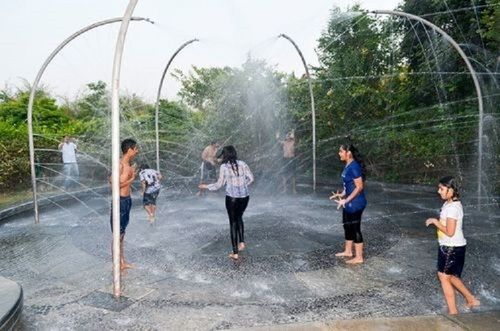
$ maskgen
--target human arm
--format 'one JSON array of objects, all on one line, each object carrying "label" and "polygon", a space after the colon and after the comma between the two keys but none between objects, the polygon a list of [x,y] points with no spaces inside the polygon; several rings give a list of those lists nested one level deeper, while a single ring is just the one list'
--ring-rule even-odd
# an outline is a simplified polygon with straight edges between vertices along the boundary
[{"label": "human arm", "polygon": [[427,227],[430,225],[434,225],[434,226],[448,237],[452,237],[455,233],[457,220],[453,218],[446,218],[446,224],[444,225],[436,218],[431,218],[427,219],[425,223]]},{"label": "human arm", "polygon": [[253,174],[247,164],[245,162],[244,166],[245,182],[247,186],[254,182],[254,178]]},{"label": "human arm", "polygon": [[283,144],[284,142],[285,141],[280,139],[280,135],[279,131],[277,132],[276,133],[275,137],[276,141],[280,144]]},{"label": "human arm", "polygon": [[219,174],[219,178],[217,182],[212,184],[206,185],[208,184],[200,184],[199,187],[201,189],[207,189],[211,191],[215,191],[219,189],[223,186],[226,180],[225,175],[224,168],[222,165],[220,168]]},{"label": "human arm", "polygon": [[203,161],[210,161],[209,158],[210,160],[209,154],[210,150],[209,152],[209,147],[206,147],[202,152],[201,157]]},{"label": "human arm", "polygon": [[120,164],[120,188],[124,188],[130,186],[135,179],[136,175],[135,167],[134,166],[130,166],[124,167],[123,164]]},{"label": "human arm", "polygon": [[120,188],[124,188],[125,187],[130,186],[135,179],[135,173],[134,175],[129,178],[130,179],[124,180],[122,183],[122,178],[120,175]]}]

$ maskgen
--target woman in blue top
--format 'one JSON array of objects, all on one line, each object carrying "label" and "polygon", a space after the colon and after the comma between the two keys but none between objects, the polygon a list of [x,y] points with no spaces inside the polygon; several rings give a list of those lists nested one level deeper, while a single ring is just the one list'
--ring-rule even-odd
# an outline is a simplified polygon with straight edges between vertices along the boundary
[{"label": "woman in blue top", "polygon": [[361,220],[361,216],[367,204],[367,201],[364,194],[364,184],[366,172],[364,163],[358,150],[351,144],[342,144],[339,149],[339,153],[340,160],[346,164],[342,173],[343,189],[342,193],[336,192],[330,198],[331,200],[335,199],[338,205],[337,208],[343,207],[343,224],[345,235],[345,250],[334,255],[338,257],[353,257],[353,242],[354,244],[355,257],[347,261],[348,264],[364,263],[363,254],[363,239],[360,226]]},{"label": "woman in blue top", "polygon": [[208,189],[212,191],[218,190],[222,185],[226,184],[226,207],[230,224],[230,232],[233,252],[229,256],[233,259],[238,259],[238,253],[245,248],[244,237],[244,228],[242,216],[249,202],[249,193],[248,186],[253,182],[254,178],[247,164],[241,160],[237,160],[237,152],[233,146],[224,146],[222,153],[222,161],[219,178],[217,182],[209,185],[203,184],[199,185],[199,189]]}]

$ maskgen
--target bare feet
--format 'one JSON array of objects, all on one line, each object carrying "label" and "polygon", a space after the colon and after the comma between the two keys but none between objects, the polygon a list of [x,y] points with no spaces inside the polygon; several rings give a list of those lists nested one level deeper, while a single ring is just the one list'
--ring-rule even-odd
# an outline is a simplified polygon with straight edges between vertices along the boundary
[{"label": "bare feet", "polygon": [[149,215],[148,217],[148,221],[151,226],[155,221],[155,217],[153,215]]},{"label": "bare feet", "polygon": [[360,258],[356,257],[352,259],[351,259],[345,262],[348,264],[359,264],[364,262],[363,258]]},{"label": "bare feet", "polygon": [[239,251],[243,251],[246,247],[244,242],[240,242],[242,243],[239,243],[238,249]]},{"label": "bare feet", "polygon": [[338,257],[351,257],[354,255],[351,253],[347,252],[343,251],[343,252],[336,253],[335,256]]},{"label": "bare feet", "polygon": [[125,262],[124,262],[120,265],[120,269],[122,270],[129,269],[133,269],[134,267],[133,265]]},{"label": "bare feet", "polygon": [[468,300],[465,306],[466,308],[471,309],[475,307],[481,306],[480,305],[480,301],[473,297],[471,300]]},{"label": "bare feet", "polygon": [[239,257],[238,254],[231,253],[230,252],[229,257],[234,260],[238,260]]}]

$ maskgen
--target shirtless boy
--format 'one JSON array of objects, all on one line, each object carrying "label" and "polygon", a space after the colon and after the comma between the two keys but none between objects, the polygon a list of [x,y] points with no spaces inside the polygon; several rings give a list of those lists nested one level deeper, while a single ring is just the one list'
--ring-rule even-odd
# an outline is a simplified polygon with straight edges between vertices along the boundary
[{"label": "shirtless boy", "polygon": [[[131,183],[135,180],[136,172],[135,166],[132,166],[130,163],[138,153],[139,149],[138,149],[136,141],[132,139],[124,139],[121,144],[121,148],[123,155],[120,161],[120,237],[120,268],[122,269],[132,268],[133,266],[125,262],[124,253],[124,239],[126,228],[129,222],[130,212],[132,204],[131,193]],[[111,229],[113,232],[113,225],[112,212],[111,215],[110,221],[111,225]]]}]

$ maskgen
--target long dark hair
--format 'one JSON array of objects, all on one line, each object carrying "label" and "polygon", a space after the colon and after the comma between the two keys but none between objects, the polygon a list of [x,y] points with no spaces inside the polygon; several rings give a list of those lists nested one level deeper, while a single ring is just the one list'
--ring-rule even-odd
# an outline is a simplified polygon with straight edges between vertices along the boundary
[{"label": "long dark hair", "polygon": [[440,184],[445,187],[453,189],[453,193],[452,200],[455,201],[460,200],[459,185],[456,179],[452,176],[445,176],[439,180],[439,184]]},{"label": "long dark hair", "polygon": [[341,144],[340,147],[344,150],[350,152],[351,152],[352,155],[354,160],[361,166],[362,173],[362,177],[363,181],[367,178],[366,177],[367,172],[365,163],[363,159],[363,157],[357,148],[351,143],[347,143],[345,144]]},{"label": "long dark hair", "polygon": [[223,147],[222,154],[222,163],[228,163],[230,164],[233,171],[239,176],[239,171],[237,161],[237,153],[235,148],[231,145]]}]

